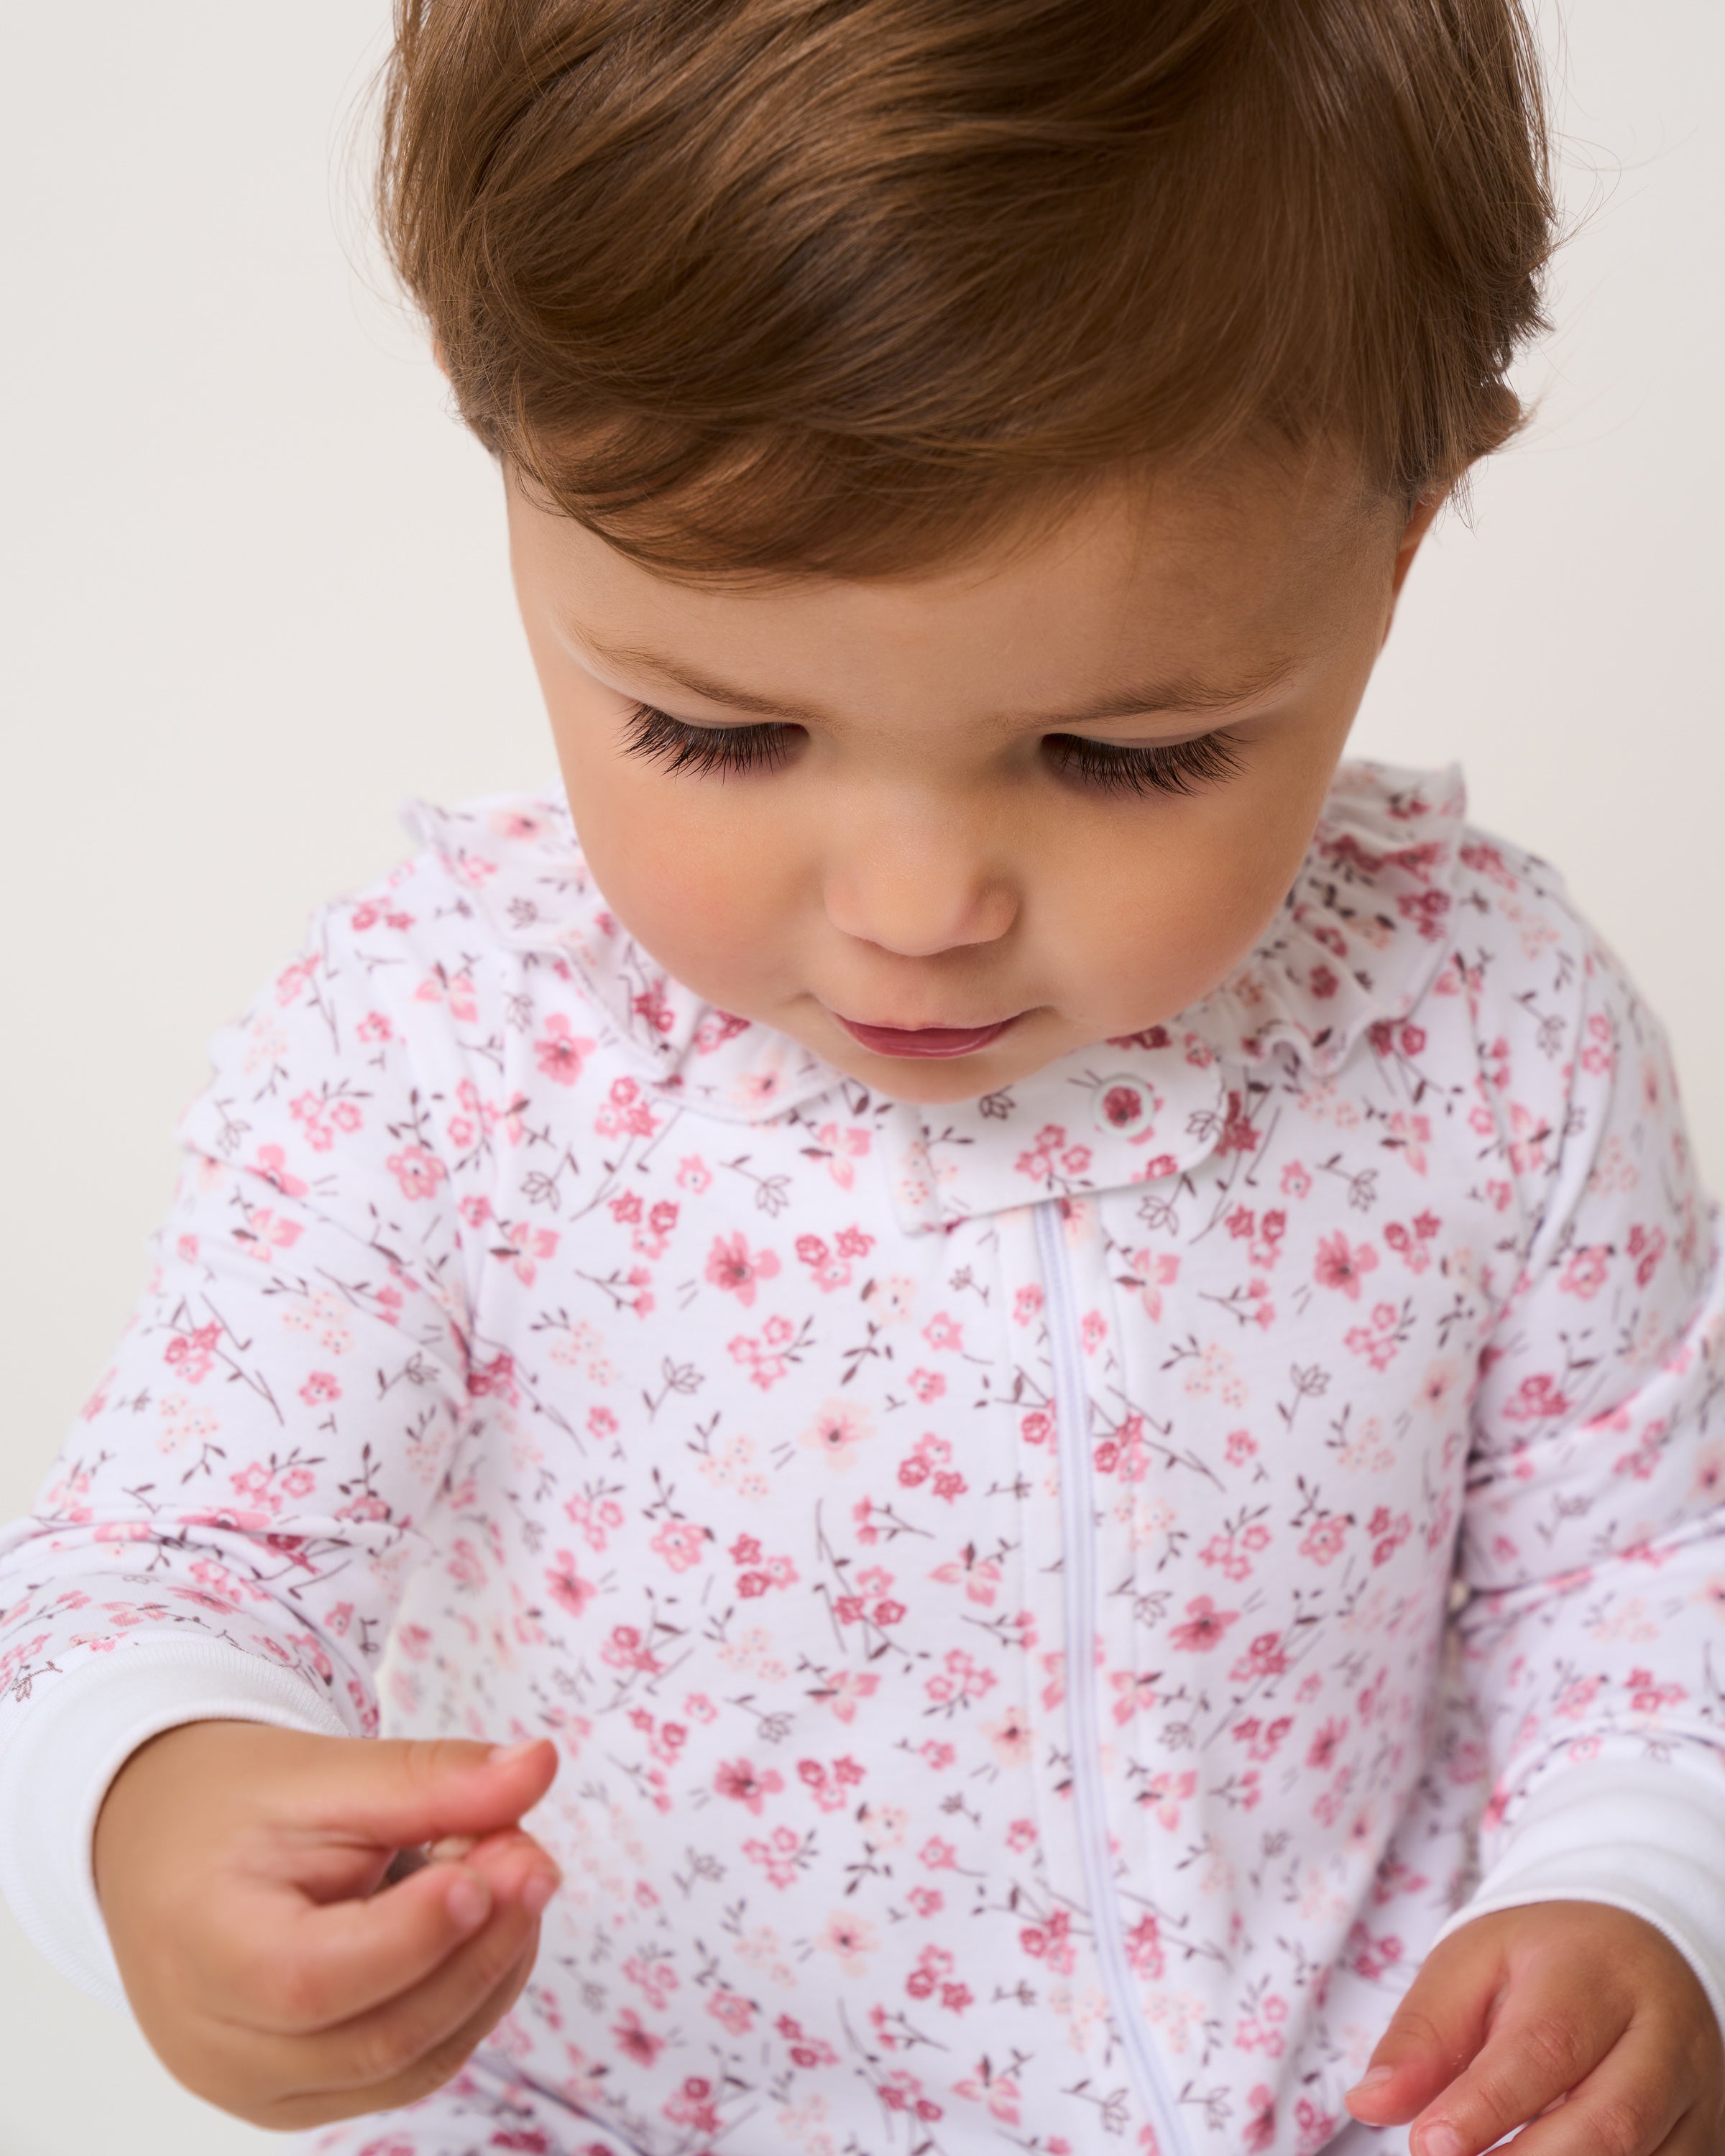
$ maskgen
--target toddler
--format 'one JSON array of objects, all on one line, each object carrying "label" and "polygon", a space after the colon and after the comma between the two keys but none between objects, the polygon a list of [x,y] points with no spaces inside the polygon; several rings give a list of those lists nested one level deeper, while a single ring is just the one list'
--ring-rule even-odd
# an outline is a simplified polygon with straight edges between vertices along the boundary
[{"label": "toddler", "polygon": [[382,218],[465,417],[500,462],[521,605],[562,763],[562,792],[415,812],[419,851],[378,886],[334,906],[217,1051],[143,1305],[0,1571],[0,1866],[18,1916],[61,1969],[131,2006],[168,2068],[209,2101],[333,2156],[1475,2156],[1522,2127],[1527,2156],[1714,2156],[1725,2128],[1722,1333],[1712,1240],[1658,1029],[1544,865],[1468,827],[1459,777],[1337,763],[1402,584],[1437,508],[1518,422],[1505,370],[1536,326],[1552,214],[1536,67],[1511,0],[399,0],[383,133]]}]

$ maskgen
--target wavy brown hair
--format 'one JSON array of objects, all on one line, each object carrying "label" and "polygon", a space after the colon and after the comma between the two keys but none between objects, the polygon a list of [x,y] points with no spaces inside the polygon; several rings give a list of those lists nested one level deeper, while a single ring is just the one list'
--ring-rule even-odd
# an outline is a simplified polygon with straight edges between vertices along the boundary
[{"label": "wavy brown hair", "polygon": [[1451,485],[1519,424],[1507,370],[1535,330],[1553,229],[1550,165],[1536,49],[1517,0],[397,0],[378,188],[382,227],[397,270],[428,320],[466,422],[554,504],[638,559],[673,574],[752,572],[874,572],[922,564],[1114,468],[1219,454],[1244,442],[1343,449],[1368,485],[1407,501]]}]

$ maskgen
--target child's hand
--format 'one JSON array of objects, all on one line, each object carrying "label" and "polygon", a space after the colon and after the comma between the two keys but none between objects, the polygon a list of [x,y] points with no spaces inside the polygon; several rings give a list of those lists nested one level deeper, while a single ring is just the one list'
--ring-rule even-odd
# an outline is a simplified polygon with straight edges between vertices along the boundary
[{"label": "child's hand", "polygon": [[[552,1860],[515,1822],[547,1792],[557,1760],[548,1742],[497,1753],[478,1743],[375,1742],[319,1738],[225,1721],[178,1727],[141,1748],[114,1782],[98,1822],[95,1854],[98,1892],[128,1995],[144,2032],[170,2071],[198,2096],[268,2128],[304,2128],[413,2102],[448,2079],[512,2005],[532,1970],[541,1912],[560,1880]],[[478,1838],[456,1861],[429,1861],[395,1884],[382,1884],[398,1851],[449,1835]]]},{"label": "child's hand", "polygon": [[1704,1991],[1686,1958],[1651,1924],[1605,1905],[1552,1902],[1485,1916],[1469,1923],[1435,1948],[1415,1979],[1348,2103],[1356,2118],[1378,2126],[1417,2120],[1409,2139],[1413,2156],[1476,2156],[1528,2122],[1539,2120],[1513,2143],[1517,2156],[1716,2156],[1725,2143],[1725,2043]]}]

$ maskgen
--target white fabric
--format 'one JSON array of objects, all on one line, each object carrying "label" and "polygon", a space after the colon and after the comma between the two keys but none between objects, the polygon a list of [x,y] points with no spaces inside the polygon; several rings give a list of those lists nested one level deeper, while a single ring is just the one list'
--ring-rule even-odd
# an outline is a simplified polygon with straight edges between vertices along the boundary
[{"label": "white fabric", "polygon": [[131,1755],[154,1736],[192,1722],[228,1719],[258,1722],[321,1735],[345,1735],[341,1722],[295,1674],[209,1640],[146,1640],[81,1665],[51,1689],[0,1760],[0,1887],[25,1933],[59,1972],[106,2005],[124,2005],[124,1992],[102,1918],[91,1866],[96,1820],[111,1781]]},{"label": "white fabric", "polygon": [[1652,1924],[1686,1955],[1725,2026],[1725,1806],[1720,1789],[1679,1765],[1614,1761],[1572,1766],[1532,1793],[1488,1851],[1488,1867],[1475,1895],[1440,1935],[1446,1938],[1475,1917],[1536,1902],[1572,1899],[1619,1907]]},{"label": "white fabric", "polygon": [[[565,1869],[541,1965],[495,2055],[552,2144],[807,2156],[814,2134],[879,2147],[885,2108],[937,2120],[945,2156],[1163,2125],[1164,2156],[1306,2156],[1343,2130],[1347,2086],[1475,1875],[1483,1815],[1492,1892],[1622,1898],[1717,1969],[1724,1743],[1712,1679],[1725,1572],[1725,1450],[1712,1433],[1725,1371],[1725,1285],[1656,1024],[1543,865],[1466,828],[1454,776],[1344,771],[1286,907],[1229,983],[1172,1023],[1090,1047],[993,1094],[934,1110],[878,1095],[665,978],[594,889],[562,803],[511,798],[422,819],[429,850],[336,907],[217,1049],[215,1080],[184,1122],[187,1167],[146,1295],[30,1518],[0,1536],[0,1744],[11,1756],[13,1879],[62,1881],[33,1919],[89,1969],[84,1845],[104,1774],[161,1718],[314,1702],[348,1736],[554,1737],[563,1768],[534,1825]],[[220,1650],[205,1686],[80,1722],[72,1685],[188,1637]],[[1619,1766],[1675,1798],[1651,1844],[1629,1845],[1595,1776]]]}]

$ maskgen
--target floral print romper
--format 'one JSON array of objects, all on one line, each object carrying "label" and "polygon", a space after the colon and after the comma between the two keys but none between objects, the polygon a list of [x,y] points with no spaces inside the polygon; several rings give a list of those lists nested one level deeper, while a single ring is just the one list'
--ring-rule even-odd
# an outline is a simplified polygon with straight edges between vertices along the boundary
[{"label": "floral print romper", "polygon": [[631,942],[588,878],[562,802],[517,797],[418,817],[425,850],[377,887],[335,907],[217,1052],[214,1082],[185,1120],[187,1165],[141,1309],[29,1519],[0,1543],[0,1866],[19,1916],[64,1968],[114,1989],[88,1874],[88,1830],[105,1780],[143,1734],[206,1714],[238,1714],[319,1732],[556,1739],[560,1778],[531,1824],[567,1871],[528,1993],[454,2085],[419,2107],[317,2136],[328,2156],[1288,2156],[1406,2146],[1349,2126],[1341,2102],[1422,1956],[1456,1913],[1576,1895],[1640,1910],[1680,1943],[1719,2003],[1725,1967],[1722,1332],[1712,1240],[1658,1031],[1545,866],[1466,829],[1459,779],[1353,766],[1343,770],[1297,886],[1250,961],[1178,1022],[1091,1048],[987,1098],[925,1109],[875,1096],[783,1038],[699,1003]]}]

